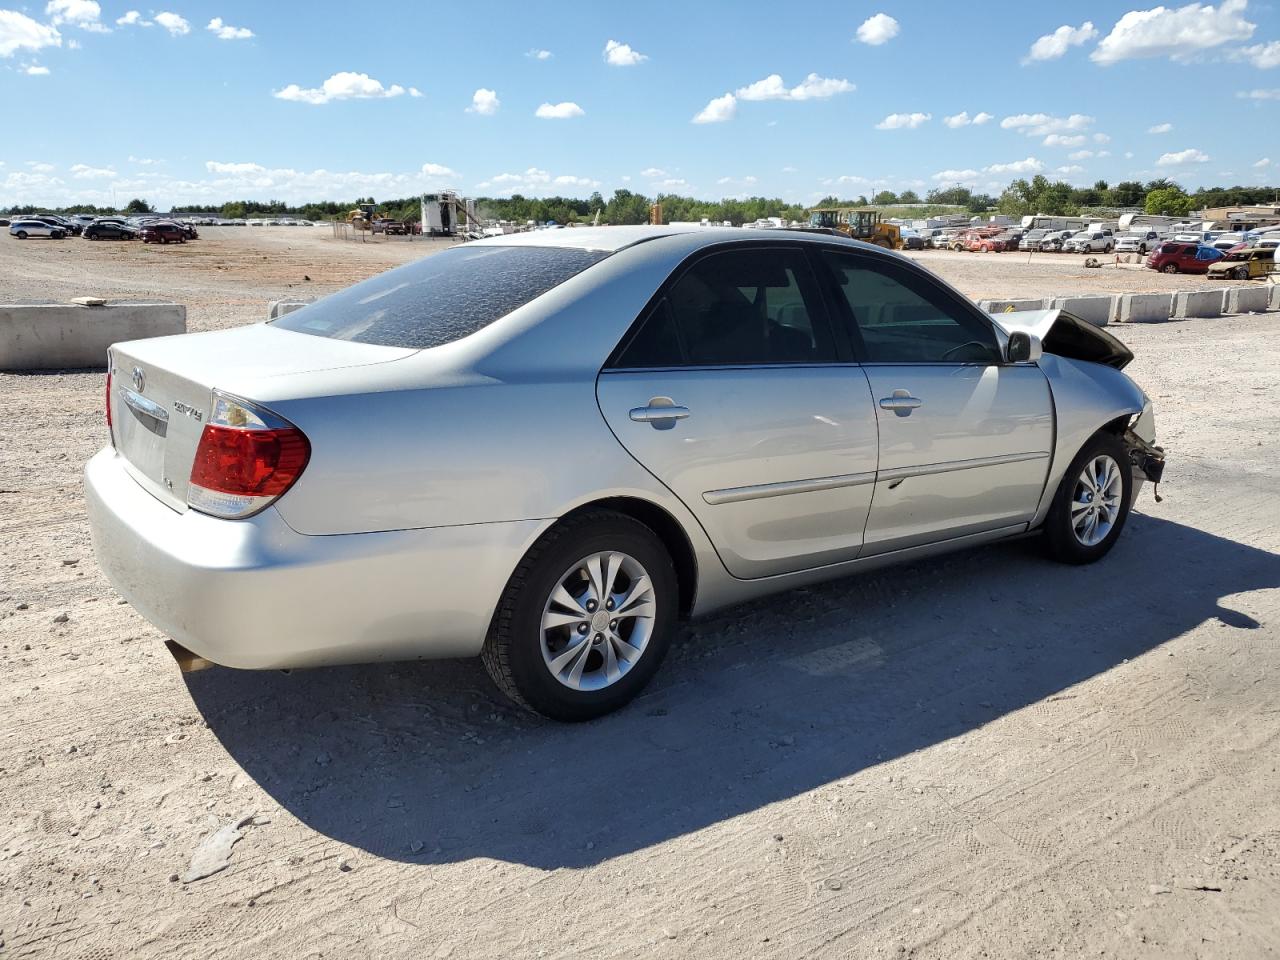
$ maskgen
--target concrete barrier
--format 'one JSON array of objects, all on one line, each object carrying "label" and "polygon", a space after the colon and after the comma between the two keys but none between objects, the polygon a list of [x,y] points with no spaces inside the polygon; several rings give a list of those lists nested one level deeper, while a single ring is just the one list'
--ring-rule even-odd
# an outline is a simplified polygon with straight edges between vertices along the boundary
[{"label": "concrete barrier", "polygon": [[1127,294],[1118,296],[1117,317],[1120,322],[1161,322],[1169,319],[1173,308],[1173,295],[1169,293],[1157,293],[1153,294]]},{"label": "concrete barrier", "polygon": [[1062,297],[1053,299],[1051,306],[1071,313],[1098,326],[1106,326],[1114,315],[1116,297],[1112,295],[1093,295],[1095,296]]},{"label": "concrete barrier", "polygon": [[1200,291],[1181,291],[1174,295],[1173,316],[1180,318],[1204,318],[1221,316],[1224,298],[1222,289]]},{"label": "concrete barrier", "polygon": [[1270,290],[1263,286],[1245,285],[1243,281],[1241,286],[1227,289],[1224,311],[1228,313],[1239,313],[1262,312],[1268,310]]},{"label": "concrete barrier", "polygon": [[0,370],[19,370],[106,367],[106,349],[115,342],[186,333],[186,309],[184,305],[155,301],[116,301],[94,306],[54,303],[0,304]]},{"label": "concrete barrier", "polygon": [[1280,283],[1274,282],[1276,279],[1274,276],[1268,288],[1269,292],[1269,309],[1274,310],[1280,310]]},{"label": "concrete barrier", "polygon": [[1050,301],[1046,298],[1040,299],[990,300],[982,300],[978,302],[979,308],[988,313],[995,314],[1000,313],[1047,309]]},{"label": "concrete barrier", "polygon": [[268,319],[275,319],[300,309],[314,302],[314,298],[310,299],[297,298],[269,301]]}]

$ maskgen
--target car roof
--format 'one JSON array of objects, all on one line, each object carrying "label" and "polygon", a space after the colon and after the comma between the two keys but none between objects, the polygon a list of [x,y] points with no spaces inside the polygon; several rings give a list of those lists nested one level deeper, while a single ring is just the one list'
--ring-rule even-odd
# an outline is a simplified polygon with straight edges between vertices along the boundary
[{"label": "car roof", "polygon": [[753,240],[774,240],[801,241],[818,239],[867,246],[843,237],[782,228],[773,229],[708,227],[692,224],[652,226],[648,225],[571,228],[535,231],[491,237],[470,241],[468,246],[521,246],[554,247],[614,252],[645,242],[668,237],[683,236],[700,242],[691,243],[691,247],[703,246],[732,241]]}]

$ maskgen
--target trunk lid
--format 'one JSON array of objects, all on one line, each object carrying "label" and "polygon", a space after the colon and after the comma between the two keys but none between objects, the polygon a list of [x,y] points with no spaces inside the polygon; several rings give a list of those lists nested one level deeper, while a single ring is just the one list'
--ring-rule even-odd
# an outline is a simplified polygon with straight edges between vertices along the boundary
[{"label": "trunk lid", "polygon": [[132,476],[147,490],[172,509],[185,512],[187,487],[197,447],[211,408],[211,393],[232,379],[265,378],[391,362],[415,354],[414,350],[340,341],[277,329],[263,324],[230,330],[124,342],[112,347],[110,404],[114,445]]}]

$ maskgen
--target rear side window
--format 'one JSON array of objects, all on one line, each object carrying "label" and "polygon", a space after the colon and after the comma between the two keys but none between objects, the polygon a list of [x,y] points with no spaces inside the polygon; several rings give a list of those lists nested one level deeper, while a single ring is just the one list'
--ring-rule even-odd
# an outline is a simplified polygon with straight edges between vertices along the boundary
[{"label": "rear side window", "polygon": [[606,258],[608,252],[556,247],[464,245],[436,254],[372,278],[272,322],[282,329],[341,340],[414,349],[436,347],[469,336]]},{"label": "rear side window", "polygon": [[836,354],[821,302],[803,252],[755,249],[722,252],[706,257],[684,272],[644,319],[613,365],[625,368],[835,362]]}]

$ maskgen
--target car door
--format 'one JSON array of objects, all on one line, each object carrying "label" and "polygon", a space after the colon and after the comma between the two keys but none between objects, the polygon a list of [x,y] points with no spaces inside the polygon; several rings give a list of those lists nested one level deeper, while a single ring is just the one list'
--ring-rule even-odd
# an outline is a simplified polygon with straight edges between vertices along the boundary
[{"label": "car door", "polygon": [[615,435],[637,461],[667,486],[701,523],[729,572],[739,578],[758,578],[856,558],[861,546],[876,472],[877,425],[867,380],[858,366],[840,362],[825,303],[807,255],[799,244],[766,246],[738,242],[694,257],[673,274],[597,378],[599,406]]},{"label": "car door", "polygon": [[1052,402],[1047,379],[1035,364],[1004,364],[998,339],[989,318],[916,267],[889,257],[825,249],[821,256],[830,274],[831,291],[850,338],[861,356],[876,407],[879,430],[879,467],[865,534],[864,556],[1028,523],[1035,515],[1046,480],[1054,434]]}]

